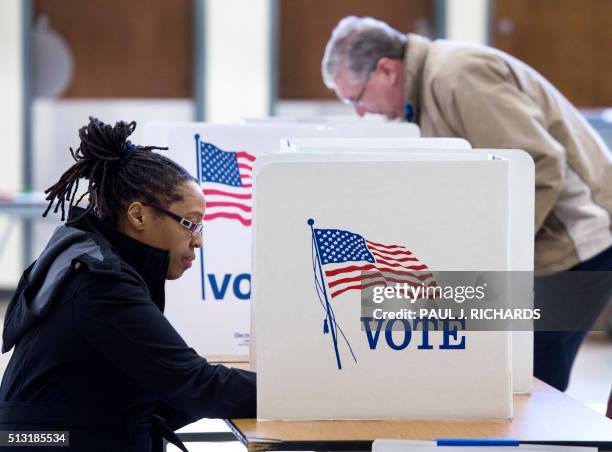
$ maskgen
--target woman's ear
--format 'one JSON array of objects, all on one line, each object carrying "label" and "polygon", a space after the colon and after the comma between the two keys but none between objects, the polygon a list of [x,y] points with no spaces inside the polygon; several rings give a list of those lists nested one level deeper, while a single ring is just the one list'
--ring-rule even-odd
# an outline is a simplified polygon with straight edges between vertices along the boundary
[{"label": "woman's ear", "polygon": [[132,202],[128,207],[127,211],[127,215],[126,222],[129,228],[140,232],[144,230],[144,224],[147,214],[146,210],[141,202]]}]

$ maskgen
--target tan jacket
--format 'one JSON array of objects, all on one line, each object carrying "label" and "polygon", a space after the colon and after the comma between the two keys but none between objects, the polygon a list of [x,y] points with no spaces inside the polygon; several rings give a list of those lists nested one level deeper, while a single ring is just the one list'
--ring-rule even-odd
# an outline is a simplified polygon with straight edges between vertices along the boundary
[{"label": "tan jacket", "polygon": [[466,138],[475,148],[514,148],[526,150],[534,158],[536,168],[535,271],[557,271],[567,269],[594,256],[612,245],[611,217],[612,207],[612,157],[603,141],[565,97],[536,71],[513,57],[493,48],[443,40],[432,41],[409,33],[406,52],[406,78],[405,97],[413,106],[423,136],[456,137]]}]

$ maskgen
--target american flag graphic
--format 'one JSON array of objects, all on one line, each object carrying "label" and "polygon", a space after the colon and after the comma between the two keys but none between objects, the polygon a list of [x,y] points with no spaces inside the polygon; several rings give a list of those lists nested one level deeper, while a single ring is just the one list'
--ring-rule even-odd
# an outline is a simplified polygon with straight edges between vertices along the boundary
[{"label": "american flag graphic", "polygon": [[403,246],[391,244],[383,244],[367,240],[358,234],[343,230],[333,229],[321,229],[313,228],[313,234],[314,242],[329,291],[329,295],[332,299],[350,290],[360,290],[377,285],[393,285],[397,283],[418,286],[435,284],[433,274],[427,271],[428,267],[417,259],[410,250]]},{"label": "american flag graphic", "polygon": [[248,228],[252,222],[252,172],[255,156],[245,151],[230,152],[222,150],[210,143],[204,142],[199,142],[199,177],[206,199],[206,208],[204,220],[209,221],[222,218],[237,221]]}]

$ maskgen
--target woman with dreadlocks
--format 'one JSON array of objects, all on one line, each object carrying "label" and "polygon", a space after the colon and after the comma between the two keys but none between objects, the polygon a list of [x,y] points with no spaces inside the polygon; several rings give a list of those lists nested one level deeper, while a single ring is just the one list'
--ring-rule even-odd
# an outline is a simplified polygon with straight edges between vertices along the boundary
[{"label": "woman with dreadlocks", "polygon": [[[197,181],[182,167],[152,150],[165,148],[134,146],[127,138],[134,131],[135,123],[119,122],[113,127],[91,117],[89,124],[79,130],[80,146],[71,152],[75,162],[47,192],[49,205],[44,215],[52,208],[68,216],[66,224],[57,228],[42,254],[24,273],[6,312],[3,336],[3,353],[15,348],[0,387],[0,431],[69,431],[70,450],[89,451],[142,451],[161,450],[164,438],[186,451],[173,430],[203,417],[255,417],[255,373],[210,364],[187,345],[163,316],[165,279],[178,279],[190,266],[195,256],[194,249],[200,247],[205,200]],[[88,181],[87,191],[75,201],[81,178]],[[83,209],[77,206],[86,196],[89,204]]]}]

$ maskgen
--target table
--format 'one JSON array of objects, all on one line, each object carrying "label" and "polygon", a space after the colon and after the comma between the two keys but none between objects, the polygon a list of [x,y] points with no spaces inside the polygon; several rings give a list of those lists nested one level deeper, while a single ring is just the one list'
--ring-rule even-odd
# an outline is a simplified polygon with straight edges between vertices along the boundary
[{"label": "table", "polygon": [[231,419],[226,421],[236,436],[250,451],[273,450],[370,450],[373,439],[395,439],[434,440],[438,438],[509,438],[531,443],[587,445],[612,448],[612,421],[538,379],[534,379],[533,393],[529,395],[514,395],[514,418],[510,420],[389,420],[367,421],[259,421],[255,419]]}]

